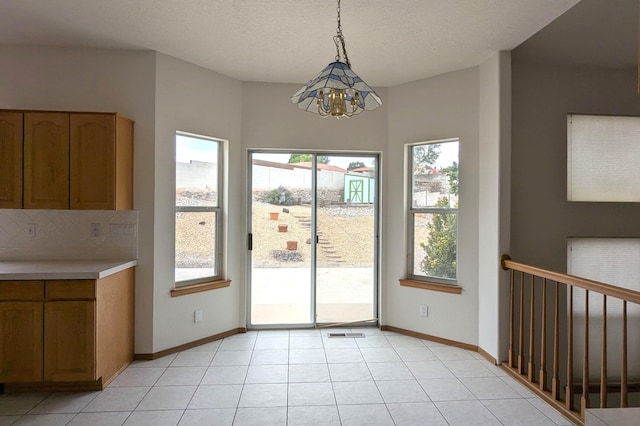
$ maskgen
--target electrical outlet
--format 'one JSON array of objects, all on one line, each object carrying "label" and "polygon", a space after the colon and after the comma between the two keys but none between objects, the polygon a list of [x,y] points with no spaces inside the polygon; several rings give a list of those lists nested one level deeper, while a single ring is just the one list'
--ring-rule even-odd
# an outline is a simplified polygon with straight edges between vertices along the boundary
[{"label": "electrical outlet", "polygon": [[100,223],[91,223],[91,237],[99,237],[100,235],[101,228]]},{"label": "electrical outlet", "polygon": [[419,315],[422,317],[428,317],[428,305],[424,304],[421,304],[419,308]]},{"label": "electrical outlet", "polygon": [[28,223],[27,226],[27,233],[29,237],[34,238],[35,238],[36,234],[36,224],[34,223]]},{"label": "electrical outlet", "polygon": [[197,323],[202,321],[203,319],[203,311],[201,310],[198,310],[194,311],[194,322]]}]

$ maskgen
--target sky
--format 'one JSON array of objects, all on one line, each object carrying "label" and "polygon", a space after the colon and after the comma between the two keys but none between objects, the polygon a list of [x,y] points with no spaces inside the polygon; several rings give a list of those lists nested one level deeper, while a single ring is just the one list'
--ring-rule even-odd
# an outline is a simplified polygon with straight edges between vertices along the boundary
[{"label": "sky", "polygon": [[205,162],[217,163],[217,152],[218,144],[211,140],[192,137],[186,135],[176,134],[176,161],[188,163],[192,160],[195,160]]}]

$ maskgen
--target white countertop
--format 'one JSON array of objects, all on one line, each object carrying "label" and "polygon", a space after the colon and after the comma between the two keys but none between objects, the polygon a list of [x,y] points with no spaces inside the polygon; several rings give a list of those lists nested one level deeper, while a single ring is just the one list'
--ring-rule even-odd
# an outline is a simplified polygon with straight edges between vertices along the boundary
[{"label": "white countertop", "polygon": [[0,280],[36,280],[59,279],[100,279],[137,265],[137,260],[126,261],[108,260],[27,260],[23,261],[0,261]]}]

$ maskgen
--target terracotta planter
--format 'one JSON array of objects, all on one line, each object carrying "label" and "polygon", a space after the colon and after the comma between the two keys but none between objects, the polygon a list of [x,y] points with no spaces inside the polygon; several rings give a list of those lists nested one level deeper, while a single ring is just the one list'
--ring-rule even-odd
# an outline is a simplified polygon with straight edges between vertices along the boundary
[{"label": "terracotta planter", "polygon": [[278,220],[279,214],[279,212],[270,212],[269,215],[270,215],[270,219],[273,220]]},{"label": "terracotta planter", "polygon": [[297,241],[287,241],[287,250],[297,250]]},{"label": "terracotta planter", "polygon": [[279,224],[278,227],[278,232],[287,232],[288,228],[288,225],[284,224]]}]

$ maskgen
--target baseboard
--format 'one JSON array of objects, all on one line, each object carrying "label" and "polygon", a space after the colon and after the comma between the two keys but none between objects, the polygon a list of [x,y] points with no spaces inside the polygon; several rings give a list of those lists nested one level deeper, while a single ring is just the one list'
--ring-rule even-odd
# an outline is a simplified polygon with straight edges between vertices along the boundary
[{"label": "baseboard", "polygon": [[134,354],[134,360],[152,360],[156,359],[192,348],[237,334],[247,333],[246,328],[240,327],[197,340],[157,352],[148,354]]},{"label": "baseboard", "polygon": [[409,336],[444,344],[451,346],[457,347],[463,349],[479,352],[479,349],[477,345],[473,345],[448,339],[417,332],[396,327],[387,325],[381,325],[379,330],[386,331],[390,331]]},{"label": "baseboard", "polygon": [[4,386],[4,392],[8,394],[13,393],[50,392],[79,392],[100,391],[104,389],[104,385],[101,377],[99,380],[93,381],[63,382],[48,382],[6,383]]},{"label": "baseboard", "polygon": [[497,360],[491,355],[483,349],[480,347],[479,346],[477,352],[481,355],[487,360],[491,362],[495,365],[498,365]]}]

